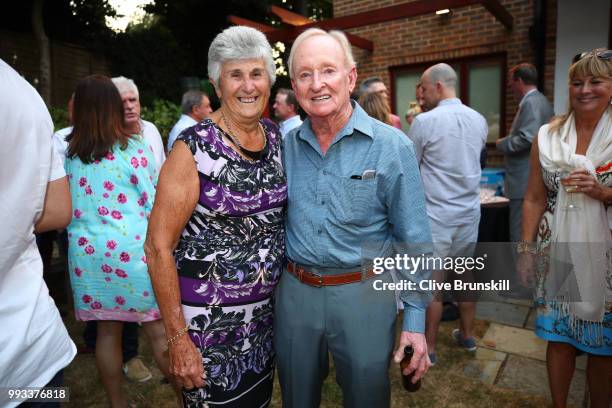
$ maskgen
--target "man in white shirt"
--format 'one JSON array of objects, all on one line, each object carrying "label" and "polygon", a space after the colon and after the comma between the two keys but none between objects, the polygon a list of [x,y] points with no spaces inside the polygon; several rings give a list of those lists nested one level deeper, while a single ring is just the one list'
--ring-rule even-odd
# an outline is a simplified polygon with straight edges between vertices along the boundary
[{"label": "man in white shirt", "polygon": [[212,113],[212,110],[208,96],[204,93],[198,90],[189,90],[183,94],[181,105],[182,114],[180,118],[170,131],[168,139],[167,151],[170,152],[175,141],[179,134],[185,129],[194,125],[203,120],[208,114]]},{"label": "man in white shirt", "polygon": [[111,79],[118,89],[122,99],[125,113],[124,119],[129,131],[134,134],[140,134],[147,140],[151,147],[156,163],[158,172],[164,162],[166,157],[162,139],[158,130],[154,124],[145,120],[141,119],[141,108],[138,89],[133,80],[120,76]]},{"label": "man in white shirt", "polygon": [[[436,257],[457,256],[469,257],[473,255],[474,245],[477,239],[480,210],[479,185],[481,175],[480,154],[485,145],[488,131],[486,120],[481,114],[466,106],[457,98],[455,89],[457,80],[456,72],[449,65],[441,63],[428,68],[422,75],[421,84],[426,111],[416,117],[408,133],[408,137],[413,141],[422,177],[435,252]],[[459,345],[472,352],[476,349],[472,331],[475,312],[475,302],[459,302],[460,318],[460,329],[453,332],[453,336]],[[442,312],[442,302],[433,300],[427,311],[426,336],[432,365],[436,361],[435,348],[437,332]],[[456,274],[452,279],[460,277]]]},{"label": "man in white shirt", "polygon": [[[4,390],[0,395],[0,407],[15,407],[24,400],[10,400],[6,388],[57,386],[62,385],[62,370],[73,360],[77,349],[71,340],[44,282],[41,258],[37,250],[34,233],[66,227],[71,219],[71,203],[67,178],[58,155],[53,148],[52,142],[53,124],[44,103],[36,91],[16,72],[0,59],[0,121],[3,131],[3,148],[0,153],[0,212],[2,229],[0,229],[0,351],[0,389]],[[58,403],[43,405],[60,407]]]},{"label": "man in white shirt", "polygon": [[286,88],[281,88],[277,91],[273,108],[275,116],[279,121],[279,125],[280,131],[283,138],[293,129],[298,127],[303,123],[298,113],[299,107],[297,100],[293,91]]}]

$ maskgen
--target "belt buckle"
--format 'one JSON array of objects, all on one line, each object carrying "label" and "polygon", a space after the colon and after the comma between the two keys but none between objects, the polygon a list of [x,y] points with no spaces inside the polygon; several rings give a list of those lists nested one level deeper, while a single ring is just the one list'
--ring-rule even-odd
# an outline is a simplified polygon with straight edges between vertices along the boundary
[{"label": "belt buckle", "polygon": [[310,274],[317,278],[317,282],[311,286],[318,288],[319,288],[323,286],[323,276],[320,274],[312,273]]}]

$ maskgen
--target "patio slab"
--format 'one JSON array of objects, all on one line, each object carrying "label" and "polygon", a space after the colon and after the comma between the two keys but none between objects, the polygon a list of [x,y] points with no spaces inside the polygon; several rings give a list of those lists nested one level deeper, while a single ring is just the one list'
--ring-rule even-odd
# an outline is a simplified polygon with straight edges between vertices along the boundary
[{"label": "patio slab", "polygon": [[[544,362],[519,356],[509,355],[505,365],[498,379],[497,386],[519,390],[522,392],[540,395],[550,398],[546,365]],[[568,402],[575,407],[581,407],[585,388],[585,371],[579,369],[575,371],[571,384]]]},{"label": "patio slab", "polygon": [[523,327],[530,309],[528,306],[499,302],[487,302],[478,302],[476,306],[476,318],[479,319],[519,327]]},{"label": "patio slab", "polygon": [[469,362],[466,366],[463,371],[465,375],[472,378],[477,379],[487,384],[492,385],[494,384],[499,372],[503,362],[502,361],[486,360],[474,360]]}]

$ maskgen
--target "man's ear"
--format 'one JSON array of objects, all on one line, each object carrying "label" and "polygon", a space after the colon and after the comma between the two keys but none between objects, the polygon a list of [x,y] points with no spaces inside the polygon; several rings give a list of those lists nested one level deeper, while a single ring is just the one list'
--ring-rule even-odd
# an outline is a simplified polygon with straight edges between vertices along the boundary
[{"label": "man's ear", "polygon": [[357,71],[355,66],[353,66],[349,72],[349,94],[352,94],[357,82],[357,78],[358,76]]}]

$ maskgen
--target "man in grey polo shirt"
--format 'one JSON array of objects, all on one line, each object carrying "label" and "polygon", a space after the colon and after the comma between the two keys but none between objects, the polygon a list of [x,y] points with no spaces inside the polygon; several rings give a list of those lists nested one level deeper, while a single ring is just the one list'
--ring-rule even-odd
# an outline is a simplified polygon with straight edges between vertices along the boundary
[{"label": "man in grey polo shirt", "polygon": [[[363,258],[393,256],[396,244],[426,244],[431,242],[422,186],[412,144],[400,131],[372,119],[357,104],[350,102],[350,94],[355,85],[357,74],[350,46],[345,36],[339,32],[308,29],[295,40],[289,58],[289,70],[298,102],[308,115],[304,123],[285,138],[284,160],[288,187],[286,238],[288,264],[277,287],[275,310],[275,346],[284,407],[312,408],[319,407],[322,384],[329,370],[328,353],[332,354],[336,369],[336,379],[342,389],[345,407],[382,408],[390,405],[389,365],[395,338],[396,304],[394,291],[374,291],[374,280],[392,281],[388,272],[375,278]],[[429,366],[424,335],[424,318],[428,296],[417,289],[400,294],[405,306],[402,332],[394,360],[400,362],[404,347],[411,344],[415,355],[405,373],[416,371],[415,379],[421,377]],[[415,284],[429,276],[426,271],[397,270],[402,278]]]},{"label": "man in grey polo shirt", "polygon": [[[481,175],[480,155],[486,141],[488,129],[486,121],[483,116],[474,110],[462,104],[456,96],[455,88],[457,80],[456,72],[449,65],[442,63],[429,68],[422,74],[421,83],[425,107],[428,111],[417,116],[409,130],[408,136],[414,143],[425,190],[427,208],[436,256],[473,256],[473,245],[477,240],[480,211],[479,184]],[[475,342],[472,335],[472,329],[476,305],[472,302],[458,302],[461,320],[460,329],[453,332],[453,336],[459,345],[470,351],[475,350]],[[426,334],[430,358],[434,365],[436,360],[435,349],[437,332],[442,312],[442,303],[434,300],[428,308]]]}]

